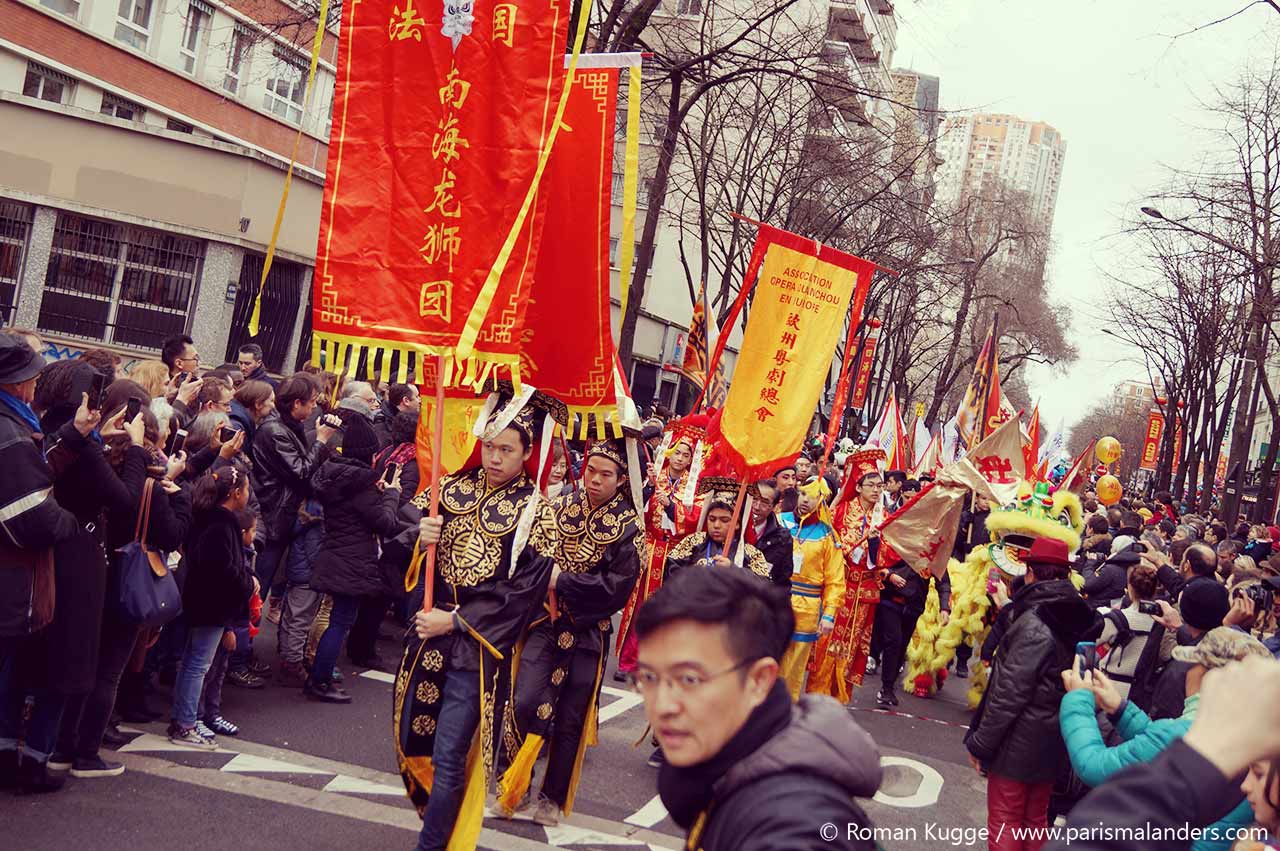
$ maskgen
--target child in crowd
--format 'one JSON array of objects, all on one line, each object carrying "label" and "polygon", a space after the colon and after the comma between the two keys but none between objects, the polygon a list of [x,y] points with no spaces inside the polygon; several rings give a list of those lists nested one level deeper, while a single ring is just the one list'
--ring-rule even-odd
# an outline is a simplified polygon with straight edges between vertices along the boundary
[{"label": "child in crowd", "polygon": [[[240,613],[225,629],[210,668],[205,677],[198,706],[196,732],[205,739],[214,740],[217,734],[232,736],[238,735],[240,727],[221,716],[221,696],[231,654],[240,646],[251,647],[252,638],[256,631],[251,624],[255,607],[260,619],[262,603],[256,590]],[[254,558],[253,541],[257,525],[256,515],[247,507],[233,512],[241,531],[242,553],[245,565],[252,571]]]}]

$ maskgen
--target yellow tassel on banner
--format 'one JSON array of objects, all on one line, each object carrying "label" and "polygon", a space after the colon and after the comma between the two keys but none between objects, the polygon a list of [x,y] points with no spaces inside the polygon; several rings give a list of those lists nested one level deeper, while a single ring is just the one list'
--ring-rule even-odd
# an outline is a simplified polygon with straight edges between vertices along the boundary
[{"label": "yellow tassel on banner", "polygon": [[[266,282],[273,260],[286,206],[303,130],[300,124],[294,143],[285,179],[283,190],[266,255],[260,281],[248,327],[250,337],[258,337],[262,297]],[[303,103],[309,102],[312,92],[330,4],[329,0],[321,0],[312,47],[310,64]]]},{"label": "yellow tassel on banner", "polygon": [[638,190],[641,67],[637,65],[629,68],[627,120],[625,146],[623,206],[619,253],[621,315],[626,315],[631,279],[631,267],[635,246],[635,224]]},{"label": "yellow tassel on banner", "polygon": [[540,153],[536,169],[521,207],[515,218],[497,257],[473,306],[458,342],[457,351],[461,357],[471,357],[478,335],[503,273],[524,225],[534,200],[563,120],[589,22],[592,6],[591,0],[584,0],[579,9],[578,25],[564,85],[545,144]]}]

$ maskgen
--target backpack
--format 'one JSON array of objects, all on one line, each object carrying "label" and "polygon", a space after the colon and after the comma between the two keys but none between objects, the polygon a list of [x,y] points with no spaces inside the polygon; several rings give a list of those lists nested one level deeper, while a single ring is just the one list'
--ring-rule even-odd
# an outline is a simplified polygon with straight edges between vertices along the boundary
[{"label": "backpack", "polygon": [[[1133,677],[1129,682],[1130,688],[1128,699],[1140,708],[1147,712],[1157,682],[1167,663],[1160,662],[1159,655],[1164,629],[1163,625],[1153,621],[1152,629],[1147,634],[1147,639],[1137,663]],[[1113,624],[1116,630],[1116,634],[1110,643],[1111,648],[1108,655],[1118,649],[1123,650],[1136,636],[1122,610],[1111,610],[1102,617]],[[1122,681],[1120,677],[1112,677]]]}]

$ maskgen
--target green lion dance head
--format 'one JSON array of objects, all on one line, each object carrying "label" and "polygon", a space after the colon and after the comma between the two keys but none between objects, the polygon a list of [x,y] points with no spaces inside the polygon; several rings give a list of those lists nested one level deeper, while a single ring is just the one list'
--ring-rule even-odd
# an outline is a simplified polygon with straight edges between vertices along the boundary
[{"label": "green lion dance head", "polygon": [[1066,490],[1050,491],[1050,485],[1044,482],[1023,482],[1016,500],[1000,510],[991,510],[985,525],[992,536],[989,552],[991,560],[1007,581],[1026,573],[1025,558],[1037,538],[1057,539],[1067,544],[1069,551],[1074,552],[1080,547],[1083,528],[1081,504],[1078,495]]}]

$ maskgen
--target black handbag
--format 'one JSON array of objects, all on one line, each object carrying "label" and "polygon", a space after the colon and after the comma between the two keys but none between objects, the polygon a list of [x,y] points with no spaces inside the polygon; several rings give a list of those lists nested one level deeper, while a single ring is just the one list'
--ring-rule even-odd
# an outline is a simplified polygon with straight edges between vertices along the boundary
[{"label": "black handbag", "polygon": [[181,594],[163,554],[148,547],[145,538],[149,524],[155,479],[146,478],[133,541],[119,549],[119,565],[115,597],[119,610],[127,620],[148,627],[164,626],[181,613]]}]

